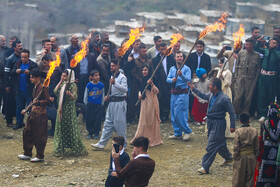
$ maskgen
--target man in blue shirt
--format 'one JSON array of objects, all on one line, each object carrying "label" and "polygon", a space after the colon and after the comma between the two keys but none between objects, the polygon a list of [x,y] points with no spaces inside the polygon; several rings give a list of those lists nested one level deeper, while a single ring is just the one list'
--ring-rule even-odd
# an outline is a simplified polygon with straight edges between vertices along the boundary
[{"label": "man in blue shirt", "polygon": [[25,107],[25,105],[30,103],[32,99],[32,91],[34,86],[31,84],[30,79],[30,71],[38,66],[35,62],[32,62],[29,58],[30,53],[27,49],[23,49],[21,55],[21,60],[16,63],[13,68],[11,72],[11,78],[12,76],[15,80],[14,90],[16,95],[16,115],[17,123],[15,127],[13,129],[15,130],[23,127],[23,116],[21,112]]},{"label": "man in blue shirt", "polygon": [[[184,132],[183,140],[187,140],[190,138],[190,134],[192,131],[188,123],[188,114],[189,100],[188,87],[187,82],[191,81],[191,72],[190,68],[184,65],[182,69],[180,71],[179,67],[182,65],[183,59],[183,54],[181,51],[177,51],[175,56],[176,66],[172,66],[170,69],[167,79],[167,83],[172,84],[173,84],[173,88],[171,90],[171,120],[173,127],[174,131],[174,135],[170,136],[169,139],[181,139],[182,137],[182,132]],[[176,74],[178,74],[178,76],[176,79]]]}]

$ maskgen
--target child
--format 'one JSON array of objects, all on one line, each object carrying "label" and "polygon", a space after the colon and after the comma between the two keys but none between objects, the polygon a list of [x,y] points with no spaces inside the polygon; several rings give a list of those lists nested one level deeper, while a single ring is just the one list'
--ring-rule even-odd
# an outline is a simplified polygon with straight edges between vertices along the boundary
[{"label": "child", "polygon": [[84,102],[86,106],[86,127],[89,134],[88,133],[87,139],[91,139],[91,138],[95,139],[99,139],[99,134],[101,127],[102,111],[102,107],[104,103],[104,85],[98,80],[100,80],[100,76],[98,70],[94,70],[90,72],[90,78],[88,79],[92,80],[87,85],[85,91],[84,98]]},{"label": "child", "polygon": [[257,130],[249,125],[249,121],[250,115],[247,113],[241,113],[240,116],[240,121],[243,125],[238,129],[235,132],[233,155],[234,162],[233,169],[233,174],[232,185],[233,187],[246,186],[254,186],[254,174],[256,163],[256,159],[258,155],[259,151],[259,142]]},{"label": "child", "polygon": [[[124,181],[124,179],[118,178],[116,172],[116,168],[114,162],[114,160],[111,154],[110,159],[110,165],[107,179],[105,183],[105,187],[123,187]],[[124,144],[125,140],[124,137],[120,136],[115,136],[117,137],[113,137],[113,144],[112,149],[117,149],[114,147],[118,147],[119,148],[120,158],[120,163],[122,168],[124,168],[130,160],[130,158],[128,154],[124,151]]]},{"label": "child", "polygon": [[[196,122],[196,125],[206,124],[204,119],[206,115],[208,105],[208,101],[206,100],[204,100],[196,96],[197,95],[193,93],[194,97],[195,96],[192,109],[192,114],[191,114]],[[210,82],[207,78],[207,73],[205,69],[204,68],[200,68],[196,70],[196,72],[197,78],[193,80],[193,85],[194,83],[195,88],[204,93],[209,93],[209,89],[208,87]]]},{"label": "child", "polygon": [[[23,143],[24,155],[18,155],[18,158],[22,160],[31,160],[31,162],[37,162],[44,161],[44,152],[47,141],[48,135],[47,129],[48,127],[48,118],[46,112],[46,106],[50,103],[50,99],[48,89],[40,83],[40,77],[41,73],[39,69],[36,68],[31,71],[30,76],[30,81],[34,84],[33,95],[33,100],[32,104],[33,104],[31,111],[28,117],[26,126],[24,127],[23,136]],[[32,154],[32,150],[34,145],[35,145],[37,152],[36,157],[31,159]],[[28,111],[24,109],[21,113],[24,115]]]}]

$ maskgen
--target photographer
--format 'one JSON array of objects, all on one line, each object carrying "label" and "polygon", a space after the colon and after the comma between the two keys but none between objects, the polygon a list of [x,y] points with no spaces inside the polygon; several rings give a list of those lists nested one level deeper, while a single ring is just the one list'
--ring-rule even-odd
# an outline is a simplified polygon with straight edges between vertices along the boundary
[{"label": "photographer", "polygon": [[134,146],[133,149],[132,155],[134,159],[129,161],[127,165],[123,168],[121,166],[121,160],[120,153],[116,153],[116,151],[113,147],[112,154],[112,156],[114,159],[115,166],[116,168],[117,177],[125,179],[125,186],[128,187],[141,187],[148,186],[149,180],[151,177],[154,171],[155,165],[155,161],[149,158],[149,156],[147,153],[149,142],[148,138],[142,136],[135,139],[132,144]]},{"label": "photographer", "polygon": [[29,50],[23,49],[21,55],[21,60],[16,63],[10,73],[13,80],[14,79],[15,80],[15,84],[13,86],[13,91],[15,92],[16,98],[16,115],[17,123],[15,127],[13,129],[15,130],[23,127],[24,126],[23,121],[23,116],[21,112],[25,107],[26,103],[28,105],[32,100],[32,93],[34,85],[32,83],[31,85],[30,77],[30,73],[35,67],[36,69],[38,65],[34,62],[29,59],[30,55],[30,54]]},{"label": "photographer", "polygon": [[[114,137],[112,143],[113,143],[112,147],[112,151],[116,151],[116,153],[119,153],[119,163],[120,161],[121,168],[124,168],[126,166],[130,159],[129,155],[125,152],[124,153],[124,148],[123,148],[125,140],[124,137],[120,136],[116,136],[118,137]],[[116,168],[112,154],[110,157],[110,164],[108,176],[105,185],[105,187],[123,187],[124,181],[124,180],[117,177]]]},{"label": "photographer", "polygon": [[263,36],[258,39],[258,41],[256,45],[256,50],[264,55],[263,60],[261,64],[261,70],[258,82],[258,112],[260,116],[260,117],[259,121],[263,122],[264,121],[268,111],[268,107],[267,106],[274,101],[275,96],[277,96],[278,76],[278,72],[279,66],[278,64],[280,60],[280,53],[277,49],[279,45],[278,41],[275,39],[270,40],[268,48],[262,48],[260,44],[264,42],[264,36]]}]

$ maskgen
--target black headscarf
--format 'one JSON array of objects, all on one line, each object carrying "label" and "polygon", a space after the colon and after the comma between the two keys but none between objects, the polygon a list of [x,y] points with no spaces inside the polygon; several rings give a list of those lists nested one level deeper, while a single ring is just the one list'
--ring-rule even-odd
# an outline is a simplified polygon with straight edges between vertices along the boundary
[{"label": "black headscarf", "polygon": [[[147,84],[147,82],[150,78],[152,74],[153,70],[152,70],[151,66],[147,65],[149,64],[144,64],[143,69],[142,67],[142,71],[145,67],[148,68],[148,74],[147,76],[143,76],[143,79],[141,84],[140,87],[141,94],[142,94]],[[142,96],[143,101],[144,100],[146,96],[145,92]],[[147,89],[151,91],[151,85],[148,85]]]}]

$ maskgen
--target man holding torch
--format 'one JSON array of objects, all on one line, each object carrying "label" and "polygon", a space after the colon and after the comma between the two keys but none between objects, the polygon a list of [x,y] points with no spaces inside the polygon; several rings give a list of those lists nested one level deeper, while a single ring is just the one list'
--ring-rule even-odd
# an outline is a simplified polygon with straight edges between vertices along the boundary
[{"label": "man holding torch", "polygon": [[[188,122],[188,112],[189,102],[188,87],[187,82],[191,82],[191,72],[190,68],[185,65],[184,65],[182,69],[180,69],[181,64],[182,66],[183,58],[183,54],[181,51],[177,51],[175,55],[176,66],[171,67],[167,78],[167,83],[172,84],[173,84],[173,88],[171,90],[171,120],[173,127],[174,131],[174,135],[170,136],[169,139],[181,139],[182,137],[182,132],[184,132],[183,140],[187,140],[190,138],[190,134],[192,131],[189,126]],[[176,74],[178,74],[178,77],[176,77]]]}]

